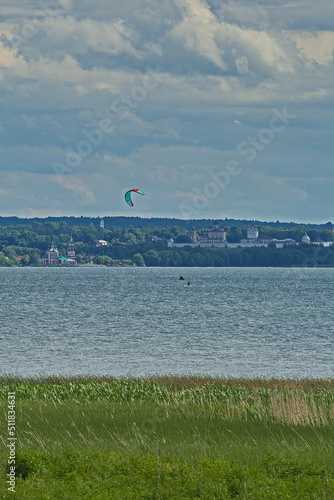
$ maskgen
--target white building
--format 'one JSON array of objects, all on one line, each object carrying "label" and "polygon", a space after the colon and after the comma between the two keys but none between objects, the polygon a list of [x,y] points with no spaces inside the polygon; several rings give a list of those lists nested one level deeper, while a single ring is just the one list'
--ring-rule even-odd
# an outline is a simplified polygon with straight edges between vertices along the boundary
[{"label": "white building", "polygon": [[41,259],[41,264],[46,265],[58,265],[59,253],[56,247],[52,244],[50,248],[46,253]]},{"label": "white building", "polygon": [[270,243],[274,243],[277,248],[282,248],[286,245],[296,244],[295,240],[289,238],[281,240],[269,237],[265,238],[259,238],[259,229],[253,226],[247,230],[247,238],[243,239],[237,243],[228,243],[226,239],[226,233],[225,229],[219,227],[218,221],[215,221],[213,227],[208,230],[207,234],[203,237],[201,241],[197,241],[196,231],[193,225],[190,227],[188,234],[191,241],[187,243],[175,243],[172,237],[168,242],[168,247],[173,248],[171,247],[181,248],[183,247],[202,248],[208,247],[213,248],[239,248],[262,247],[268,247]]},{"label": "white building", "polygon": [[104,240],[96,240],[95,242],[95,246],[97,247],[104,246],[108,246],[108,242]]},{"label": "white building", "polygon": [[197,241],[197,235],[195,227],[192,225],[189,230],[188,233],[188,235],[191,241],[191,243],[196,243]]},{"label": "white building", "polygon": [[258,228],[257,228],[253,226],[247,230],[247,239],[250,240],[257,240],[259,236],[259,233]]},{"label": "white building", "polygon": [[206,234],[201,241],[197,241],[197,235],[195,227],[192,225],[188,231],[188,235],[190,239],[190,242],[182,243],[175,243],[172,237],[168,242],[168,247],[179,247],[179,248],[187,246],[188,247],[198,248],[207,247],[227,247],[226,235],[226,231],[218,226],[218,221],[214,221],[213,227],[208,230]]},{"label": "white building", "polygon": [[46,253],[41,259],[41,265],[53,265],[57,266],[70,265],[76,265],[77,263],[75,257],[75,250],[74,245],[72,239],[68,246],[68,253],[67,251],[68,256],[66,257],[58,255],[60,254],[56,247],[52,244],[50,248]]},{"label": "white building", "polygon": [[[333,241],[325,241],[327,242],[317,241],[311,242],[310,238],[306,232],[305,234],[302,238],[301,242],[304,244],[308,244],[319,245],[326,247],[332,246],[334,243]],[[332,233],[334,230],[334,229],[331,229]]]},{"label": "white building", "polygon": [[[260,241],[258,241],[259,235],[259,231],[257,227],[256,227],[253,226],[248,229],[247,230],[247,238],[242,238],[244,239],[240,240],[240,243],[245,244],[252,243],[256,243],[254,242],[260,243]],[[270,242],[266,241],[262,243],[268,243]]]},{"label": "white building", "polygon": [[253,227],[247,229],[247,238],[243,239],[241,239],[240,243],[241,245],[246,247],[251,246],[268,246],[273,240],[273,238],[265,238],[259,239],[259,233],[258,228],[254,227],[256,226],[251,226]]},{"label": "white building", "polygon": [[301,240],[303,244],[310,244],[311,242],[310,238],[307,234],[306,232],[305,234],[302,238],[302,240]]},{"label": "white building", "polygon": [[276,246],[276,248],[283,248],[285,244],[286,245],[292,245],[296,244],[296,241],[290,238],[287,238],[282,240],[276,239],[271,240],[273,241],[273,242]]},{"label": "white building", "polygon": [[227,242],[226,237],[226,232],[224,228],[220,228],[218,222],[219,221],[214,221],[213,227],[209,229],[205,236],[203,237],[201,241],[201,245],[205,244],[210,246],[215,245],[223,245],[225,246]]}]

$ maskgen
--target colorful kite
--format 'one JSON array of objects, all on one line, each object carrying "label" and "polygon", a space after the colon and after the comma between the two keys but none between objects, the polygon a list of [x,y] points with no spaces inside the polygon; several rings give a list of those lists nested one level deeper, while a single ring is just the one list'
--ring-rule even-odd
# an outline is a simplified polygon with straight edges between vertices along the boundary
[{"label": "colorful kite", "polygon": [[141,195],[144,195],[145,193],[138,189],[131,189],[125,193],[125,199],[126,203],[130,206],[134,206],[134,204],[132,202],[131,196],[131,192],[135,192]]}]

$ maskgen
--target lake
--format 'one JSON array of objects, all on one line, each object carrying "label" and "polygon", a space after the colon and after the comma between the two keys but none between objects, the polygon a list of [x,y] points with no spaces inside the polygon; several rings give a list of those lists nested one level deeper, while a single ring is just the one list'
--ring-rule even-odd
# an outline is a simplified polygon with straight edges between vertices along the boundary
[{"label": "lake", "polygon": [[[138,376],[157,374],[207,374],[225,377],[334,377],[334,322],[333,318],[334,268],[135,268],[79,267],[75,268],[0,268],[1,328],[0,352],[1,356],[0,374],[12,374],[24,376],[86,374],[93,375]],[[188,281],[179,281],[180,273]]]}]

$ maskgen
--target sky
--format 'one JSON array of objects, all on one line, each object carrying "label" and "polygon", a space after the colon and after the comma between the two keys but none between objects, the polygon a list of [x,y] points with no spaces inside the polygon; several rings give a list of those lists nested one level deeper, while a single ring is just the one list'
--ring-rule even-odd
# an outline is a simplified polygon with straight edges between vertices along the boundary
[{"label": "sky", "polygon": [[[334,4],[332,0],[240,0],[126,0],[1,0],[0,19],[0,216],[15,215],[22,217],[42,217],[63,215],[165,217],[191,219],[219,219],[228,218],[321,223],[334,220],[333,209],[334,177],[333,160]],[[146,196],[133,195],[134,207],[127,206],[124,200],[125,190],[140,188]]]}]

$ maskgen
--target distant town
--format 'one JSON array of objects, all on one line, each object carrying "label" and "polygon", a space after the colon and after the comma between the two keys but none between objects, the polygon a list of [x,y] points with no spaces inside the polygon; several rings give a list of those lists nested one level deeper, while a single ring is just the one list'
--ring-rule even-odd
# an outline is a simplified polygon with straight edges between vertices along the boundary
[{"label": "distant town", "polygon": [[[240,242],[232,243],[228,243],[225,229],[220,227],[218,221],[215,221],[213,225],[203,236],[199,241],[197,238],[197,232],[193,224],[188,231],[189,242],[177,243],[171,238],[168,241],[168,247],[172,248],[175,247],[181,248],[185,246],[203,248],[239,248],[262,247],[268,247],[271,243],[277,248],[282,248],[286,245],[293,245],[300,244],[291,238],[280,239],[269,237],[259,237],[259,231],[257,227],[253,226],[247,229],[247,237],[240,240]],[[311,240],[306,232],[301,239],[301,244],[311,244]],[[326,246],[332,245],[333,241],[317,241],[316,244]]]},{"label": "distant town", "polygon": [[117,267],[132,266],[165,266],[178,267],[211,266],[217,267],[232,266],[334,266],[334,247],[333,243],[334,229],[331,222],[321,225],[307,225],[288,223],[254,223],[254,221],[221,220],[201,221],[182,221],[171,219],[148,219],[132,218],[96,219],[69,218],[25,219],[0,217],[0,267],[22,266],[44,266],[60,267],[105,266]]}]

